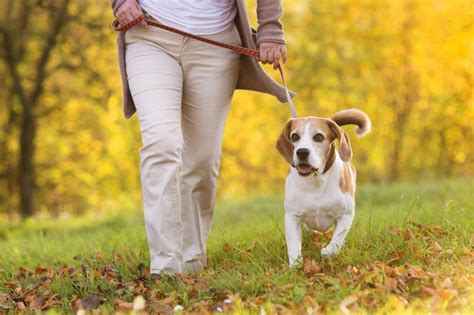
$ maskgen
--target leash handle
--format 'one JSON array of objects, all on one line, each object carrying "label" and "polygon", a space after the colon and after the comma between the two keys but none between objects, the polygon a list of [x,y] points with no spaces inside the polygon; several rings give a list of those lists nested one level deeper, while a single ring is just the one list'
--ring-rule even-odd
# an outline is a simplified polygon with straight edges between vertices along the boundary
[{"label": "leash handle", "polygon": [[[259,53],[258,51],[239,46],[224,43],[212,40],[183,31],[146,19],[144,15],[141,15],[125,25],[121,25],[118,20],[114,20],[111,25],[112,29],[116,31],[126,31],[132,27],[138,24],[144,20],[147,25],[153,26],[187,37],[207,43],[216,46],[228,49],[239,53],[245,55],[253,57],[259,59]],[[281,63],[277,66],[285,89],[288,105],[290,109],[291,115],[294,118],[298,117],[297,112],[291,97],[285,80],[284,73]]]}]

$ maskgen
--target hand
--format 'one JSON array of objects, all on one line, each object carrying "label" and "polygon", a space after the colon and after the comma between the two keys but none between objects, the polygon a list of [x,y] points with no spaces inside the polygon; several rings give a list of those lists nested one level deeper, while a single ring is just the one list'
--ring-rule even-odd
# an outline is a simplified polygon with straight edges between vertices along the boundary
[{"label": "hand", "polygon": [[[119,22],[122,26],[127,24],[134,20],[135,19],[143,15],[141,8],[137,0],[125,0],[116,12],[116,17]],[[140,22],[140,26],[141,25],[145,27],[147,26],[146,22],[144,20]]]},{"label": "hand", "polygon": [[269,42],[263,42],[258,47],[260,56],[259,60],[264,64],[273,64],[273,69],[277,69],[280,63],[280,56],[285,64],[287,60],[287,52],[286,48],[284,44],[273,43]]}]

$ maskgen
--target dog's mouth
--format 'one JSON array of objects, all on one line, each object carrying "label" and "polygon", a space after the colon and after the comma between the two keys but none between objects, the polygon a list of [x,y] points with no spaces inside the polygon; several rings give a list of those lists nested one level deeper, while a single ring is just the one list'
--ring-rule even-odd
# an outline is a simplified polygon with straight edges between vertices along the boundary
[{"label": "dog's mouth", "polygon": [[307,176],[311,174],[315,173],[319,170],[318,169],[311,166],[311,165],[304,163],[302,163],[298,165],[297,164],[296,168],[300,176]]}]

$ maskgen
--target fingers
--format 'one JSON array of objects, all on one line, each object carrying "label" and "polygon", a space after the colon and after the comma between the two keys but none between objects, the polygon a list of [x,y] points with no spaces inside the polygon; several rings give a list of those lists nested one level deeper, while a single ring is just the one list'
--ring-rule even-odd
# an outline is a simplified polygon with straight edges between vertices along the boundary
[{"label": "fingers", "polygon": [[274,57],[275,55],[275,60],[273,68],[275,71],[280,65],[280,57],[282,57],[283,63],[286,63],[287,59],[287,51],[285,46],[281,44],[278,50],[276,50]]},{"label": "fingers", "polygon": [[135,18],[136,17],[135,14],[131,13],[133,12],[128,11],[124,14],[126,15],[127,23],[128,23],[132,22]]},{"label": "fingers", "polygon": [[[136,0],[127,0],[125,3],[120,6],[116,13],[116,17],[119,22],[121,25],[125,25],[131,22],[137,18],[143,15],[140,6]],[[145,26],[146,22],[142,21],[140,24]]]},{"label": "fingers", "polygon": [[260,63],[261,61],[263,64],[267,64],[269,61],[269,50],[267,46],[262,45],[259,50]]},{"label": "fingers", "polygon": [[284,64],[285,63],[287,62],[288,54],[287,56],[287,51],[285,46],[282,46],[281,48],[281,52]]},{"label": "fingers", "polygon": [[120,24],[120,25],[124,25],[128,23],[128,17],[125,11],[119,9],[117,12],[116,17]]},{"label": "fingers", "polygon": [[141,8],[138,2],[134,0],[129,2],[131,2],[131,4],[130,11],[133,16],[133,18],[132,20],[143,15]]},{"label": "fingers", "polygon": [[276,69],[280,66],[280,57],[285,64],[287,60],[287,51],[285,45],[274,43],[262,43],[259,48],[260,60],[264,64],[273,64],[273,68]]},{"label": "fingers", "polygon": [[273,69],[275,70],[279,67],[281,54],[280,51],[280,49],[274,49],[273,52]]}]

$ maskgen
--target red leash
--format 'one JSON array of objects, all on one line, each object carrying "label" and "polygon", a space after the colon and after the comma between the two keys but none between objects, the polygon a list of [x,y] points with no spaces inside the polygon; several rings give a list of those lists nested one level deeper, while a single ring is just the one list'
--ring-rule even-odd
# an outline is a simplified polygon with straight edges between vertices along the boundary
[{"label": "red leash", "polygon": [[[259,58],[259,53],[258,51],[239,46],[224,43],[212,40],[189,33],[146,19],[143,15],[136,18],[127,24],[122,26],[117,20],[114,20],[111,26],[116,31],[126,31],[144,20],[147,25],[153,26],[187,37],[207,43],[213,45],[235,51],[241,54],[247,55],[253,57]],[[287,87],[282,66],[279,63],[278,67],[282,81],[284,85],[286,92],[287,99],[290,109],[292,117],[296,118],[298,116],[292,100]]]}]

